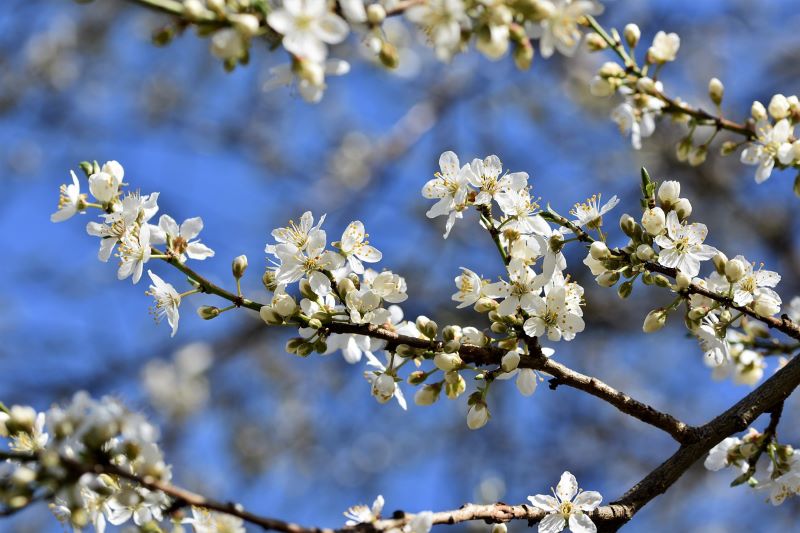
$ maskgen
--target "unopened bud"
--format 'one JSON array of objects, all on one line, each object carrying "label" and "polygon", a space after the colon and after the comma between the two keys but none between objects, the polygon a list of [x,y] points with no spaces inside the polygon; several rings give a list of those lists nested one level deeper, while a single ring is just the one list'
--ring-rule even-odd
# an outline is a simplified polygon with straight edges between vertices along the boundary
[{"label": "unopened bud", "polygon": [[642,244],[637,247],[636,252],[636,257],[643,261],[647,261],[651,260],[655,256],[655,252],[651,246],[647,244]]},{"label": "unopened bud", "polygon": [[426,380],[427,376],[425,372],[419,370],[411,372],[407,378],[407,382],[412,385],[418,385],[422,383]]},{"label": "unopened bud", "polygon": [[734,283],[738,281],[745,275],[746,271],[746,267],[743,261],[735,258],[728,261],[725,266],[725,276],[729,282]]},{"label": "unopened bud", "polygon": [[590,253],[592,257],[597,260],[602,260],[607,258],[610,256],[610,252],[607,246],[604,242],[600,241],[594,241],[590,247]]},{"label": "unopened bud", "polygon": [[258,34],[260,25],[259,19],[254,14],[230,14],[228,17],[234,28],[242,37],[249,38],[253,37]]},{"label": "unopened bud", "polygon": [[677,201],[680,196],[680,182],[673,180],[668,180],[661,183],[658,190],[658,198],[660,202],[666,206],[669,206]]},{"label": "unopened bud", "polygon": [[692,141],[691,137],[687,136],[681,140],[678,144],[676,148],[676,158],[681,162],[686,162],[688,159],[693,147]]},{"label": "unopened bud", "polygon": [[296,354],[301,357],[306,357],[314,351],[314,347],[311,343],[305,342],[303,344],[299,345],[296,351]]},{"label": "unopened bud", "polygon": [[647,232],[649,234],[654,236],[659,235],[664,231],[666,224],[666,217],[664,211],[659,207],[656,207],[645,210],[642,216],[642,224]]},{"label": "unopened bud", "polygon": [[628,214],[623,214],[620,219],[620,228],[628,237],[633,238],[636,233],[636,228],[637,224],[634,218]]},{"label": "unopened bud", "polygon": [[673,208],[680,220],[685,220],[689,218],[692,212],[692,206],[690,202],[687,198],[681,198],[674,204]]},{"label": "unopened bud", "polygon": [[437,334],[438,328],[437,323],[422,315],[417,318],[416,322],[416,326],[419,331],[429,339],[434,339]]},{"label": "unopened bud", "polygon": [[511,372],[517,368],[519,364],[520,360],[520,353],[516,350],[509,350],[502,358],[501,363],[501,367],[504,372]]},{"label": "unopened bud", "polygon": [[460,326],[454,325],[448,325],[443,328],[442,335],[445,342],[455,341],[459,341],[462,336],[462,330]]},{"label": "unopened bud", "polygon": [[667,288],[670,287],[670,283],[669,279],[665,276],[661,274],[655,274],[653,280],[655,284],[655,285],[663,288]]},{"label": "unopened bud", "polygon": [[597,283],[601,286],[606,287],[612,287],[619,279],[621,275],[617,272],[610,271],[602,274],[596,278]]},{"label": "unopened bud", "polygon": [[529,69],[534,58],[534,49],[532,44],[526,39],[515,46],[513,53],[513,58],[515,65],[519,70],[524,71]]},{"label": "unopened bud", "polygon": [[298,349],[301,345],[305,344],[305,340],[301,338],[292,338],[287,341],[285,347],[285,351],[289,353],[296,353]]},{"label": "unopened bud", "polygon": [[722,102],[724,93],[724,86],[720,80],[715,77],[710,80],[708,86],[708,90],[710,99],[716,106],[720,106]]},{"label": "unopened bud", "polygon": [[266,270],[262,277],[262,282],[264,286],[268,291],[273,292],[277,289],[277,283],[275,273],[273,270]]},{"label": "unopened bud", "polygon": [[707,157],[707,153],[708,151],[706,145],[700,145],[691,150],[688,157],[688,163],[692,166],[698,166],[704,163]]},{"label": "unopened bud", "polygon": [[374,3],[367,6],[367,18],[368,22],[372,25],[378,25],[382,23],[385,19],[387,14],[385,8],[379,3]]},{"label": "unopened bud", "polygon": [[751,107],[751,116],[756,122],[767,119],[767,111],[763,104],[758,101],[754,101]]},{"label": "unopened bud", "polygon": [[425,406],[435,403],[438,399],[441,389],[441,383],[436,385],[426,385],[417,391],[414,397],[414,401],[416,405]]},{"label": "unopened bud", "polygon": [[625,39],[630,48],[635,48],[639,41],[641,36],[641,32],[639,28],[636,24],[630,23],[624,27],[623,34]]},{"label": "unopened bud", "polygon": [[219,316],[220,312],[219,308],[212,306],[200,306],[197,311],[199,317],[205,320],[209,320]]},{"label": "unopened bud", "polygon": [[722,143],[720,150],[720,154],[723,156],[727,156],[732,154],[737,148],[739,144],[733,141],[726,141]]},{"label": "unopened bud", "polygon": [[260,308],[259,313],[261,318],[269,325],[283,325],[283,317],[273,310],[271,306],[264,305]]},{"label": "unopened bud", "polygon": [[457,353],[437,353],[434,357],[434,363],[436,367],[445,372],[449,372],[460,368],[463,362]]},{"label": "unopened bud", "polygon": [[399,55],[396,47],[387,41],[383,41],[378,56],[380,61],[386,68],[393,69],[399,65]]},{"label": "unopened bud", "polygon": [[723,275],[725,274],[725,269],[728,259],[726,255],[722,252],[719,252],[711,259],[718,274]]},{"label": "unopened bud", "polygon": [[632,291],[633,285],[633,281],[631,280],[625,282],[620,285],[617,292],[619,297],[623,299],[628,298]]},{"label": "unopened bud", "polygon": [[666,322],[667,314],[663,308],[659,308],[648,313],[643,324],[643,331],[646,333],[651,333],[662,329]]},{"label": "unopened bud", "polygon": [[685,290],[690,286],[691,282],[691,278],[686,274],[679,270],[676,276],[676,285],[679,290]]},{"label": "unopened bud", "polygon": [[591,33],[586,36],[586,44],[587,48],[590,52],[594,52],[601,51],[607,48],[607,43],[600,35],[595,33]]},{"label": "unopened bud", "polygon": [[497,309],[499,304],[495,300],[485,297],[481,297],[475,302],[474,307],[475,311],[482,313],[486,313]]},{"label": "unopened bud", "polygon": [[237,279],[242,278],[248,266],[248,261],[246,255],[239,255],[233,260],[232,265],[232,270],[233,276]]}]

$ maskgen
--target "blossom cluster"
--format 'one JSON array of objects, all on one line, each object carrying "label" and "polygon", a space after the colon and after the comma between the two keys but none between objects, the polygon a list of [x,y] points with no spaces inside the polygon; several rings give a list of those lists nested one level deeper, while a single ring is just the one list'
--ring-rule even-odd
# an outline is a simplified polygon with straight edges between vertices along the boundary
[{"label": "blossom cluster", "polygon": [[[429,0],[420,2],[345,0],[330,2],[323,0],[281,0],[273,4],[235,0],[183,0],[182,11],[175,13],[196,26],[200,35],[209,36],[211,53],[222,61],[228,70],[248,62],[253,39],[263,38],[275,47],[280,46],[290,57],[289,63],[274,68],[264,88],[295,84],[303,98],[310,102],[317,102],[322,98],[326,85],[326,77],[346,74],[351,68],[346,61],[330,57],[330,48],[344,42],[354,32],[368,51],[386,68],[396,68],[403,55],[382,25],[389,16],[401,15],[423,34],[439,60],[447,61],[473,44],[476,49],[490,59],[497,60],[510,53],[519,69],[528,69],[534,57],[533,40],[538,40],[541,55],[546,58],[557,52],[572,57],[582,41],[586,17],[602,13],[603,6],[595,0],[532,0],[524,3],[483,0]],[[155,35],[158,44],[169,42],[177,32],[175,28],[166,28]]]},{"label": "blossom cluster", "polygon": [[743,437],[728,437],[711,449],[703,464],[708,470],[715,471],[730,468],[739,474],[731,485],[747,484],[755,490],[765,492],[769,501],[774,505],[780,505],[788,497],[800,494],[800,451],[789,445],[779,444],[774,437],[765,432],[761,433],[751,428]]},{"label": "blossom cluster", "polygon": [[[151,223],[158,211],[158,191],[144,196],[136,190],[124,191],[124,168],[117,161],[108,161],[101,166],[97,163],[82,163],[81,167],[87,177],[89,194],[82,192],[81,182],[75,172],[71,171],[72,183],[62,185],[57,211],[51,215],[51,222],[65,221],[92,208],[101,211],[100,222],[90,221],[86,227],[88,235],[100,238],[98,258],[105,263],[114,255],[119,259],[117,276],[120,280],[131,278],[134,284],[140,281],[146,263],[153,259],[167,259],[184,263],[187,259],[202,260],[214,256],[214,251],[197,239],[204,225],[200,217],[189,218],[179,225],[170,215],[162,214],[156,224]],[[178,328],[181,298],[198,291],[194,290],[182,294],[152,271],[147,271],[152,283],[147,293],[154,298],[152,313],[157,322],[166,317],[174,336]],[[165,246],[162,252],[156,246]]]},{"label": "blossom cluster", "polygon": [[[171,468],[165,461],[157,443],[158,431],[140,415],[129,411],[117,400],[109,397],[96,400],[83,393],[77,393],[67,406],[54,406],[46,412],[36,412],[31,406],[0,407],[0,435],[16,455],[0,464],[0,501],[6,509],[15,509],[27,506],[44,494],[51,501],[50,508],[57,518],[78,532],[90,524],[99,533],[105,530],[107,523],[119,525],[131,522],[143,528],[166,520],[165,511],[171,504],[170,498],[162,492],[145,488],[130,477],[145,478],[163,483],[169,482],[172,476]],[[198,533],[217,531],[197,525],[197,515],[207,514],[218,517],[196,509],[194,518],[185,519],[187,523],[195,524],[194,530]],[[124,472],[126,476],[96,472],[95,465],[110,466],[113,472]],[[245,533],[240,520],[233,519],[231,531]]]},{"label": "blossom cluster", "polygon": [[[629,239],[626,245],[612,249],[602,240],[593,241],[584,262],[596,277],[597,284],[608,287],[613,286],[622,278],[627,279],[619,287],[619,296],[627,298],[639,276],[645,284],[654,284],[674,290],[679,295],[670,305],[653,310],[646,317],[643,327],[644,332],[655,332],[665,325],[668,315],[682,303],[686,303],[685,324],[701,345],[707,365],[714,368],[714,377],[733,376],[735,381],[752,385],[761,379],[765,365],[761,354],[755,349],[755,339],[767,335],[757,324],[742,319],[745,309],[763,317],[772,317],[781,311],[782,299],[774,289],[780,280],[780,275],[749,261],[740,254],[729,260],[725,254],[704,242],[708,232],[705,224],[688,222],[693,209],[689,200],[680,196],[680,182],[667,180],[657,188],[643,170],[643,212],[639,221],[627,214],[622,215],[619,226]],[[711,260],[714,268],[707,277],[699,277],[702,263]],[[671,273],[675,279],[674,285],[662,272]]]}]

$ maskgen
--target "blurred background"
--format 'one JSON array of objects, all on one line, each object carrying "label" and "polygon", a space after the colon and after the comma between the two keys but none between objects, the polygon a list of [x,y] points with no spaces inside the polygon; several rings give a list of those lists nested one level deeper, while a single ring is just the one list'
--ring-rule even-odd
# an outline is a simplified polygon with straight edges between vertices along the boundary
[{"label": "blurred background", "polygon": [[[354,65],[348,77],[331,79],[322,104],[309,106],[293,90],[261,91],[270,67],[286,59],[256,44],[250,66],[228,74],[208,52],[208,42],[189,32],[161,50],[150,43],[150,35],[168,19],[118,0],[79,5],[61,0],[6,0],[0,20],[0,228],[4,253],[0,271],[0,395],[5,403],[29,403],[42,410],[80,390],[117,396],[158,423],[176,483],[220,499],[240,501],[254,512],[311,525],[340,526],[346,508],[384,494],[387,510],[445,510],[470,501],[522,503],[529,494],[546,493],[565,469],[575,473],[581,485],[611,502],[676,450],[675,444],[659,431],[624,416],[600,401],[562,386],[523,399],[510,382],[493,387],[489,400],[493,418],[487,427],[474,433],[465,427],[466,397],[402,411],[395,402],[380,406],[370,397],[363,364],[348,365],[339,354],[299,359],[282,351],[290,332],[267,328],[251,312],[232,312],[205,323],[193,313],[205,298],[187,299],[178,335],[171,340],[167,324],[153,325],[145,283],[117,282],[114,265],[96,261],[97,241],[84,233],[87,217],[52,226],[59,186],[82,159],[117,160],[125,166],[127,182],[144,193],[161,190],[161,211],[179,220],[202,215],[206,225],[201,237],[218,255],[196,266],[214,281],[231,287],[230,260],[240,253],[250,258],[244,291],[258,301],[267,297],[260,281],[269,231],[308,210],[329,215],[325,227],[333,240],[352,219],[364,220],[372,244],[384,252],[383,266],[407,277],[410,299],[402,306],[408,318],[423,314],[443,323],[485,326],[471,309],[458,314],[450,299],[459,265],[492,277],[501,271],[494,247],[469,214],[443,242],[444,219],[427,220],[420,188],[436,169],[439,153],[451,148],[464,160],[496,153],[508,169],[529,172],[534,193],[562,213],[597,192],[623,199],[606,224],[619,243],[618,216],[638,209],[638,168],[645,164],[656,179],[679,179],[715,246],[760,262],[784,275],[779,290],[787,303],[798,290],[797,200],[792,193],[793,173],[779,172],[757,188],[752,168],[712,153],[704,166],[693,169],[676,161],[674,148],[684,130],[665,121],[637,153],[607,117],[617,100],[592,98],[587,83],[607,54],[535,59],[531,72],[518,73],[509,58],[493,63],[474,53],[456,57],[450,65],[438,63],[417,34],[393,20],[386,27],[402,50],[402,67],[392,74],[374,66],[355,35],[334,52]],[[707,79],[718,76],[726,85],[725,112],[742,121],[754,100],[799,92],[800,16],[793,1],[696,0],[605,2],[604,25],[640,24],[644,49],[658,30],[679,31],[682,41],[678,61],[663,70],[667,92],[708,108]],[[586,331],[573,342],[554,345],[558,360],[691,423],[701,425],[750,391],[750,387],[712,379],[695,342],[677,322],[651,336],[640,332],[646,311],[670,301],[668,293],[639,285],[624,306],[613,290],[599,288],[581,262],[584,250],[568,248],[569,273],[586,287]],[[706,472],[699,463],[665,494],[643,509],[625,531],[785,531],[795,527],[800,510],[796,497],[774,509],[760,492],[728,487],[732,474]],[[0,531],[55,532],[62,528],[43,505],[0,523]],[[796,395],[788,400],[780,440],[800,445]],[[162,277],[178,284],[177,272],[155,266]],[[484,523],[450,528],[486,530]]]}]

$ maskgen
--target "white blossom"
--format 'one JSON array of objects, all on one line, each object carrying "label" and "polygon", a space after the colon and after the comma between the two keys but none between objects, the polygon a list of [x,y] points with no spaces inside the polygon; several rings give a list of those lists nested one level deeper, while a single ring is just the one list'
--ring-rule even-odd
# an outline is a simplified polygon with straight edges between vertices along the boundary
[{"label": "white blossom", "polygon": [[661,248],[658,261],[661,265],[678,269],[689,277],[694,277],[700,272],[700,262],[713,258],[717,251],[714,247],[702,243],[707,235],[707,227],[703,224],[697,223],[681,225],[676,212],[671,210],[667,216],[666,235],[660,235],[655,238],[655,242]]},{"label": "white blossom", "polygon": [[72,184],[65,184],[60,186],[60,196],[58,206],[58,210],[50,216],[51,222],[61,222],[70,218],[85,208],[85,196],[80,193],[80,184],[77,177],[73,171],[70,171],[72,180]]},{"label": "white blossom", "polygon": [[474,304],[482,295],[483,282],[479,275],[469,269],[461,267],[462,273],[455,278],[455,284],[459,291],[452,295],[452,300],[460,303],[456,308],[463,308]]},{"label": "white blossom", "polygon": [[350,507],[344,514],[348,519],[345,524],[347,526],[355,526],[359,524],[368,524],[380,519],[385,502],[382,495],[378,495],[374,501],[371,507],[364,505],[358,505]]},{"label": "white blossom", "polygon": [[463,0],[431,0],[411,7],[404,12],[407,18],[424,29],[440,60],[449,60],[457,50],[461,42],[461,26],[469,21],[465,13],[465,6]]},{"label": "white blossom", "polygon": [[527,185],[528,174],[524,172],[518,172],[503,174],[502,163],[496,155],[491,155],[482,160],[477,158],[472,161],[467,169],[466,174],[467,179],[472,186],[480,190],[473,201],[474,205],[489,205],[494,198],[500,193],[508,190],[519,191]]},{"label": "white blossom", "polygon": [[349,31],[349,26],[341,17],[330,11],[326,0],[283,0],[281,7],[270,12],[267,17],[267,23],[277,32],[283,36],[282,43],[285,49],[296,56],[316,62],[322,62],[327,56],[327,44],[336,44],[342,42],[346,37]]},{"label": "white blossom", "polygon": [[165,282],[158,276],[148,269],[148,274],[152,282],[149,289],[146,293],[154,298],[155,302],[152,308],[152,313],[157,322],[166,316],[168,323],[172,329],[171,337],[177,333],[179,318],[179,308],[181,301],[181,296],[170,283]]},{"label": "white blossom", "polygon": [[568,341],[573,339],[577,333],[583,331],[585,324],[580,314],[575,310],[574,306],[569,305],[567,288],[563,285],[554,285],[549,290],[544,299],[538,296],[533,297],[524,308],[531,316],[523,324],[524,331],[530,336],[537,337],[545,335],[552,341],[564,340]]},{"label": "white blossom", "polygon": [[783,164],[790,164],[793,159],[793,148],[789,141],[793,133],[793,127],[787,119],[781,119],[773,126],[766,120],[758,121],[755,126],[756,140],[748,143],[741,155],[741,163],[758,166],[755,176],[756,183],[761,183],[768,179],[777,160]]},{"label": "white blossom", "polygon": [[598,491],[580,491],[575,477],[569,472],[564,472],[557,486],[553,491],[554,496],[540,494],[527,497],[533,506],[548,513],[539,523],[538,529],[539,533],[558,533],[568,526],[573,533],[595,533],[597,529],[595,525],[586,514],[593,511],[601,504],[602,497]]},{"label": "white blossom", "polygon": [[570,213],[577,218],[572,222],[580,227],[586,225],[592,228],[602,225],[602,217],[619,203],[619,200],[615,194],[608,202],[599,207],[602,196],[598,194],[591,197],[584,203],[576,204]]},{"label": "white blossom", "polygon": [[460,167],[458,156],[453,151],[446,151],[439,158],[440,172],[436,173],[434,178],[430,180],[423,186],[422,193],[423,197],[430,199],[439,199],[427,212],[426,217],[433,218],[444,215],[449,215],[444,236],[446,239],[456,219],[461,217],[461,211],[466,208],[466,201],[469,183],[467,177],[469,166]]},{"label": "white blossom", "polygon": [[167,244],[169,252],[175,255],[181,262],[185,262],[187,255],[190,259],[201,260],[214,256],[214,251],[198,240],[194,240],[203,228],[203,221],[199,216],[185,220],[179,227],[175,220],[168,215],[161,215],[156,231],[151,229],[153,244]]},{"label": "white blossom", "polygon": [[596,15],[602,13],[603,9],[602,5],[592,0],[541,0],[541,10],[548,14],[540,23],[527,25],[526,28],[530,36],[540,40],[539,46],[542,57],[548,58],[557,50],[565,56],[573,56],[579,45],[582,35],[578,24],[586,15]]}]

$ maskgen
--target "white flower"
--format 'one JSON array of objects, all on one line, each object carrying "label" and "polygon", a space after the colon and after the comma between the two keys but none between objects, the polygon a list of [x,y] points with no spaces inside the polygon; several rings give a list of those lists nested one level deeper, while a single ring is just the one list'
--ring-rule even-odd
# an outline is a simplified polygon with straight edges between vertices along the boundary
[{"label": "white flower", "polygon": [[668,34],[663,31],[660,31],[655,35],[652,46],[648,50],[647,57],[652,62],[662,64],[668,62],[674,61],[680,46],[680,37],[675,33]]},{"label": "white flower", "polygon": [[601,194],[590,197],[585,203],[576,204],[570,213],[577,218],[572,222],[580,227],[581,226],[587,225],[591,228],[599,227],[602,223],[602,216],[611,210],[620,202],[616,195],[615,195],[601,207],[598,206],[601,199]]},{"label": "white flower", "polygon": [[185,220],[179,227],[175,220],[168,215],[161,215],[157,228],[153,231],[152,240],[154,244],[167,244],[169,252],[175,255],[181,262],[185,262],[187,255],[190,259],[201,260],[214,256],[214,251],[197,240],[191,241],[198,236],[203,227],[203,221],[199,216]]},{"label": "white flower", "polygon": [[366,352],[367,365],[375,370],[364,372],[364,376],[371,385],[371,391],[374,397],[381,403],[385,403],[394,397],[403,410],[407,410],[407,404],[402,389],[396,385],[393,374],[387,371],[387,366],[390,368],[395,368],[402,362],[402,358],[389,352],[385,353],[387,365],[382,364],[371,352]]},{"label": "white flower", "polygon": [[181,296],[170,283],[165,282],[158,276],[148,269],[148,274],[153,284],[146,293],[154,298],[155,302],[152,308],[152,313],[157,322],[166,316],[168,323],[172,329],[171,337],[177,333],[179,318],[179,308],[181,301]]},{"label": "white flower", "polygon": [[270,68],[270,77],[262,86],[263,91],[268,91],[280,87],[289,86],[295,83],[303,99],[310,103],[317,103],[321,100],[327,86],[325,82],[325,76],[341,76],[347,74],[350,70],[349,62],[339,59],[328,59],[323,62],[315,62],[311,60],[304,60],[296,59],[291,63],[280,65]]},{"label": "white flower", "polygon": [[789,304],[789,308],[787,313],[790,318],[793,322],[800,322],[800,296],[796,296],[792,298]]},{"label": "white flower", "polygon": [[483,282],[479,275],[467,268],[461,266],[462,274],[455,278],[455,282],[458,292],[452,295],[452,301],[460,302],[457,308],[463,308],[472,305],[481,297],[482,293]]},{"label": "white flower", "polygon": [[667,217],[667,235],[660,235],[655,238],[655,242],[661,249],[659,253],[658,262],[662,265],[667,267],[676,268],[688,276],[693,277],[699,273],[700,267],[700,262],[713,258],[717,251],[714,247],[702,243],[707,235],[707,227],[703,224],[697,223],[681,225],[675,211],[670,211]]},{"label": "white flower", "polygon": [[518,172],[502,175],[502,163],[496,155],[491,155],[483,159],[474,159],[469,165],[466,176],[471,185],[479,189],[479,192],[473,201],[474,205],[489,205],[499,192],[508,190],[519,191],[527,185],[528,174],[524,172]]},{"label": "white flower", "polygon": [[341,350],[344,358],[348,363],[353,364],[360,361],[364,353],[370,354],[381,347],[383,342],[363,335],[349,334],[337,334],[335,333],[330,335],[327,341],[327,349],[326,354]]},{"label": "white flower", "polygon": [[330,11],[325,0],[283,0],[282,7],[270,12],[267,18],[267,24],[283,36],[282,43],[285,49],[298,57],[321,63],[327,56],[327,49],[326,44],[336,44],[342,42],[346,37],[349,31],[349,26],[341,17]]},{"label": "white flower", "polygon": [[[628,87],[620,87],[619,92],[625,96],[625,101],[614,109],[611,114],[612,121],[616,122],[621,132],[625,135],[630,133],[632,146],[637,150],[641,149],[641,139],[651,136],[655,130],[655,117],[661,114],[661,110],[666,104],[661,100],[654,96],[633,91]],[[654,88],[659,92],[663,91],[661,82],[655,82]]]},{"label": "white flower", "polygon": [[564,472],[554,492],[554,496],[540,494],[527,497],[532,505],[548,513],[539,523],[538,529],[539,533],[556,533],[562,531],[566,525],[574,533],[595,533],[597,530],[595,525],[585,513],[593,511],[601,504],[602,497],[598,491],[579,491],[577,480],[570,472]]},{"label": "white flower", "polygon": [[381,303],[381,298],[373,291],[366,288],[361,288],[363,289],[350,291],[346,296],[345,301],[350,317],[351,322],[355,324],[361,324],[370,323],[376,325],[381,325],[390,319],[390,312],[386,309],[380,307]]},{"label": "white flower", "polygon": [[549,340],[556,341],[563,339],[567,341],[572,340],[578,332],[583,331],[585,324],[579,313],[569,304],[567,287],[563,285],[554,285],[548,291],[545,300],[538,296],[533,297],[527,306],[522,307],[532,316],[523,323],[523,329],[529,336],[538,337],[547,334]]},{"label": "white flower", "polygon": [[[779,282],[781,277],[778,273],[760,268],[754,271],[754,265],[746,260],[743,256],[739,255],[728,261],[729,266],[734,260],[736,265],[740,265],[744,268],[742,274],[735,282],[731,284],[733,292],[733,300],[736,305],[742,306],[746,306],[752,303],[760,289],[767,288],[774,288]],[[774,291],[767,289],[765,293],[771,296],[780,303],[780,297]],[[727,293],[728,288],[721,289]]]},{"label": "white flower", "polygon": [[703,319],[700,325],[693,332],[697,338],[706,358],[706,363],[710,366],[719,366],[730,360],[730,350],[729,345],[726,339],[717,332],[719,320],[716,315],[708,314]]},{"label": "white flower", "polygon": [[353,272],[360,275],[365,271],[362,262],[374,263],[380,261],[382,255],[380,251],[373,247],[365,240],[368,236],[365,232],[364,224],[360,221],[353,221],[346,228],[339,243],[334,243],[334,246],[338,246],[346,258]]},{"label": "white flower", "polygon": [[766,120],[761,120],[756,123],[755,130],[757,139],[749,143],[741,155],[741,162],[750,165],[758,165],[755,176],[756,183],[761,183],[770,177],[776,159],[783,164],[791,164],[793,157],[792,144],[788,143],[793,133],[793,127],[787,119],[781,119],[773,126]]},{"label": "white flower", "polygon": [[374,501],[371,508],[364,505],[358,505],[350,507],[344,514],[348,519],[345,524],[347,526],[355,526],[364,523],[371,523],[379,519],[385,502],[382,495],[378,495]]},{"label": "white flower", "polygon": [[532,306],[546,280],[540,275],[536,275],[532,269],[526,266],[521,259],[512,259],[507,268],[510,282],[501,281],[485,285],[483,291],[485,295],[491,298],[504,298],[496,310],[500,315],[507,316],[514,315],[519,307],[526,309]]},{"label": "white flower", "polygon": [[504,221],[503,227],[515,230],[523,234],[529,234],[534,233],[542,235],[549,233],[549,228],[546,221],[539,213],[539,205],[531,199],[529,192],[526,188],[521,188],[517,190],[511,189],[502,190],[493,197],[505,215],[513,220],[506,222]]},{"label": "white flower", "polygon": [[330,271],[340,267],[344,264],[344,259],[340,254],[325,249],[327,242],[325,230],[317,229],[308,233],[308,239],[303,243],[303,247],[298,247],[295,243],[289,242],[279,244],[273,247],[267,246],[266,251],[275,255],[280,261],[276,274],[276,280],[280,283],[292,283],[298,281],[304,276],[316,271],[328,270]]},{"label": "white flower", "polygon": [[60,196],[58,206],[58,210],[50,216],[51,222],[62,222],[74,216],[77,212],[82,211],[85,207],[85,195],[80,194],[80,184],[77,177],[73,171],[70,171],[72,179],[72,185],[61,185],[60,190]]},{"label": "white flower", "polygon": [[713,471],[717,471],[734,464],[731,459],[731,451],[735,451],[741,445],[742,441],[737,437],[728,437],[712,448],[704,462],[704,467],[709,470]]},{"label": "white flower", "polygon": [[451,151],[446,151],[439,158],[440,172],[436,173],[434,178],[430,180],[423,186],[422,193],[424,198],[440,200],[430,208],[426,214],[428,218],[434,218],[443,215],[449,215],[444,236],[446,239],[456,219],[461,217],[461,211],[466,208],[466,201],[468,190],[467,174],[469,170],[468,164],[461,168],[457,155]]},{"label": "white flower", "polygon": [[163,519],[163,510],[167,508],[169,502],[165,494],[141,488],[135,490],[131,489],[124,490],[110,498],[106,505],[106,513],[109,522],[114,525],[121,525],[132,518],[135,524],[141,526],[153,520],[159,521]]},{"label": "white flower", "polygon": [[[313,214],[309,211],[305,211],[300,218],[299,225],[290,219],[288,226],[275,229],[271,233],[272,237],[280,244],[291,244],[300,250],[305,250],[311,238],[317,235],[321,231],[321,225],[325,222],[326,214],[322,215],[315,226]],[[267,245],[265,252],[271,254],[275,254],[276,245]]]},{"label": "white flower", "polygon": [[404,301],[408,298],[406,281],[403,277],[388,270],[383,271],[379,273],[371,269],[367,269],[363,274],[362,287],[366,287],[379,296],[385,301],[391,303],[400,303]]},{"label": "white flower", "polygon": [[437,57],[441,60],[447,61],[457,50],[461,42],[461,24],[469,22],[465,12],[465,6],[463,0],[430,0],[420,5],[416,5],[404,11],[407,18],[424,29],[436,51]]},{"label": "white flower", "polygon": [[540,50],[543,57],[548,59],[556,50],[567,56],[572,56],[579,46],[582,34],[578,26],[579,21],[587,15],[596,15],[602,13],[603,7],[595,1],[587,0],[544,0],[540,2],[542,10],[547,12],[548,16],[538,24],[530,24],[526,26],[529,36],[540,39]]},{"label": "white flower", "polygon": [[237,517],[222,513],[212,512],[202,508],[192,507],[192,517],[184,519],[183,522],[192,525],[195,533],[247,533],[242,519]]},{"label": "white flower", "polygon": [[120,263],[117,276],[120,280],[131,277],[134,284],[140,280],[142,273],[144,264],[149,260],[151,255],[150,240],[150,230],[149,225],[145,224],[138,228],[138,231],[132,232],[124,236],[119,246],[119,251]]}]

